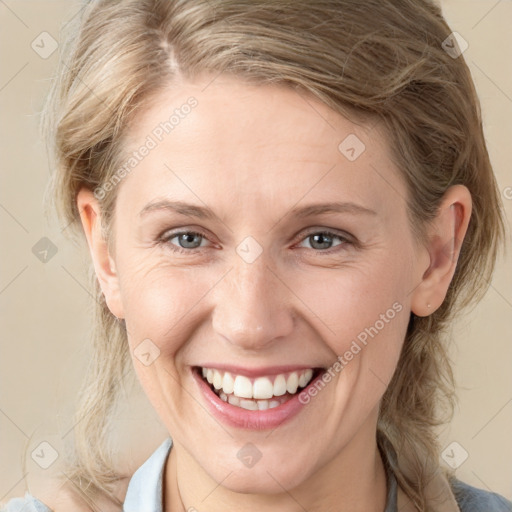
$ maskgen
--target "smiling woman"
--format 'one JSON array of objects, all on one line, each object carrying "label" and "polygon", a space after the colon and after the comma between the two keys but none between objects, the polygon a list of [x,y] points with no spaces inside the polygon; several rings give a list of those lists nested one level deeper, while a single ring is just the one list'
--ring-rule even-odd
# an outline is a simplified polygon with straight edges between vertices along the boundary
[{"label": "smiling woman", "polygon": [[[46,122],[56,164],[54,190],[62,216],[87,238],[95,274],[94,286],[104,299],[97,306],[94,362],[77,416],[74,466],[66,473],[96,508],[131,511],[387,511],[505,511],[512,506],[502,497],[467,486],[441,468],[435,427],[450,417],[454,385],[443,332],[461,310],[482,296],[492,273],[503,230],[498,194],[482,132],[478,103],[468,69],[437,6],[427,0],[309,1],[103,0],[88,2],[69,42],[47,106]],[[110,460],[104,436],[126,371],[131,366],[170,437],[133,476],[122,473]],[[7,504],[7,511],[46,506],[30,496]]]}]

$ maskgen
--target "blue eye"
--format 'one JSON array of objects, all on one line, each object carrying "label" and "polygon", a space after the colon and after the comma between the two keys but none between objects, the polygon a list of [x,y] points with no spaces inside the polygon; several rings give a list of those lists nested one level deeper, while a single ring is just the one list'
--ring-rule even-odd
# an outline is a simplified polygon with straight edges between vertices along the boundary
[{"label": "blue eye", "polygon": [[[311,248],[317,250],[317,252],[329,252],[334,247],[348,243],[350,243],[348,239],[345,237],[329,231],[316,231],[318,232],[313,232],[306,236],[306,238],[302,241],[309,241]],[[335,239],[339,239],[339,243],[332,245]]]},{"label": "blue eye", "polygon": [[[190,231],[164,233],[160,238],[160,242],[164,244],[174,252],[186,254],[196,253],[202,247],[206,245],[202,243],[208,240],[204,234],[200,232]],[[308,241],[311,249],[318,253],[325,253],[329,254],[343,248],[338,246],[344,246],[352,243],[349,238],[330,231],[312,231],[303,238],[301,243]],[[172,242],[176,238],[177,242]],[[338,239],[338,243],[334,242]]]},{"label": "blue eye", "polygon": [[[201,246],[202,241],[206,239],[204,235],[200,233],[192,231],[181,231],[183,232],[171,233],[161,238],[164,243],[170,244],[171,249],[178,252],[193,252]],[[170,241],[176,238],[178,239],[178,246]]]}]

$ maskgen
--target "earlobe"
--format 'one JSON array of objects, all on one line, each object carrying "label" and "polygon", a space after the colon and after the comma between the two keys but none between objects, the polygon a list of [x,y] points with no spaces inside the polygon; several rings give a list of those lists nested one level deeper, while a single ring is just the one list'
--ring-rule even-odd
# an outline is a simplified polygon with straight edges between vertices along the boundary
[{"label": "earlobe", "polygon": [[77,193],[77,206],[80,213],[81,222],[86,238],[96,274],[107,304],[111,312],[118,318],[124,318],[124,314],[120,294],[119,281],[114,259],[109,251],[108,244],[102,231],[101,218],[101,210],[98,202],[93,193],[89,189],[83,188]]},{"label": "earlobe", "polygon": [[462,244],[468,228],[472,207],[472,202],[469,190],[464,185],[456,185],[449,188],[445,194],[436,216],[429,229],[427,248],[430,264],[421,277],[421,281],[412,294],[411,309],[416,316],[428,316],[440,307],[446,296],[451,281],[454,275]]}]

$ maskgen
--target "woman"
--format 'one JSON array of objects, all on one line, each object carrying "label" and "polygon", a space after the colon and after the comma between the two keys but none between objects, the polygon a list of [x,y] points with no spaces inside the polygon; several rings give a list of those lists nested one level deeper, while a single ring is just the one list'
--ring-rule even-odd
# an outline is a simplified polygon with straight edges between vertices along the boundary
[{"label": "woman", "polygon": [[[93,263],[98,296],[94,367],[86,386],[76,428],[76,462],[68,474],[77,487],[64,487],[49,508],[31,495],[10,502],[4,510],[123,510],[131,512],[203,510],[470,511],[511,511],[510,501],[460,482],[441,467],[435,429],[451,412],[454,385],[442,333],[459,311],[484,293],[504,231],[496,186],[482,132],[478,103],[469,72],[439,8],[429,0],[307,1],[104,0],[89,3],[66,52],[48,104],[46,120],[56,162],[55,193],[64,218],[85,234]],[[124,375],[130,365],[170,436],[133,476],[122,474],[108,459],[104,433]]]}]

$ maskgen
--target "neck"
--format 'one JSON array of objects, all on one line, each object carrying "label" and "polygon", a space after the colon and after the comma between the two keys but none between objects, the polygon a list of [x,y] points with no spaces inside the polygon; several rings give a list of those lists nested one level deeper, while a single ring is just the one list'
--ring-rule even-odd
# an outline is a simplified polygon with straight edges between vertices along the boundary
[{"label": "neck", "polygon": [[207,510],[211,512],[227,512],[242,510],[249,512],[268,512],[278,510],[285,512],[304,510],[311,512],[334,510],[338,512],[381,512],[385,509],[387,496],[385,471],[373,430],[372,437],[359,432],[343,450],[309,478],[292,489],[283,489],[281,493],[267,495],[240,493],[230,490],[220,482],[214,482],[180,444],[174,444],[167,462],[165,477],[164,506],[165,512],[185,512],[189,510]]}]

